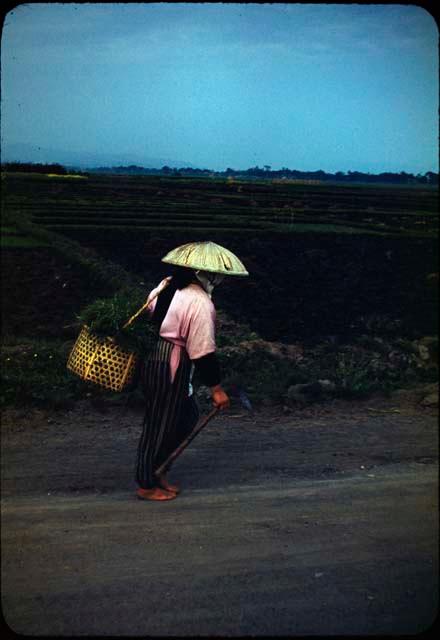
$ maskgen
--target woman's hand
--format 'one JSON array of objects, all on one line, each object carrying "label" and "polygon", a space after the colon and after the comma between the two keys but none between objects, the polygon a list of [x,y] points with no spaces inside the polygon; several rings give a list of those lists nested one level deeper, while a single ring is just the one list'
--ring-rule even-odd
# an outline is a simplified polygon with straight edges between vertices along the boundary
[{"label": "woman's hand", "polygon": [[214,406],[221,410],[229,408],[230,404],[230,400],[228,396],[220,385],[215,385],[217,386],[211,387],[212,398]]}]

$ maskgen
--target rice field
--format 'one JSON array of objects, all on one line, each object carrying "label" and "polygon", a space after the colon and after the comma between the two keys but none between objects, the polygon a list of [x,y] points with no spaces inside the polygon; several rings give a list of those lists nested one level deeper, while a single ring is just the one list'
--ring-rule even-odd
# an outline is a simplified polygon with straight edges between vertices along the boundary
[{"label": "rice field", "polygon": [[[266,339],[292,343],[300,336],[308,339],[320,334],[341,335],[365,332],[370,317],[379,317],[386,332],[396,324],[404,335],[431,335],[437,325],[437,299],[433,278],[438,270],[438,196],[436,188],[426,186],[287,184],[150,176],[93,175],[77,180],[28,174],[5,174],[3,178],[2,223],[2,245],[11,250],[4,252],[11,287],[10,300],[23,299],[21,276],[34,278],[36,267],[56,254],[67,267],[76,263],[72,256],[73,246],[92,252],[126,270],[141,283],[153,281],[168,274],[159,259],[174,247],[187,242],[208,239],[227,247],[241,257],[251,274],[251,278],[224,284],[217,293],[218,304],[235,322],[246,323]],[[50,277],[41,283],[52,295],[61,280],[53,282]],[[92,286],[87,275],[83,287]]]},{"label": "rice field", "polygon": [[363,185],[287,184],[268,182],[245,182],[151,176],[91,175],[80,180],[66,180],[66,176],[26,174],[5,174],[3,182],[4,191],[2,218],[6,227],[11,227],[22,216],[42,227],[66,234],[104,230],[114,231],[119,229],[138,233],[149,232],[193,230],[236,234],[251,233],[257,236],[303,232],[323,232],[383,235],[405,235],[431,237],[438,235],[438,193],[433,187]]}]

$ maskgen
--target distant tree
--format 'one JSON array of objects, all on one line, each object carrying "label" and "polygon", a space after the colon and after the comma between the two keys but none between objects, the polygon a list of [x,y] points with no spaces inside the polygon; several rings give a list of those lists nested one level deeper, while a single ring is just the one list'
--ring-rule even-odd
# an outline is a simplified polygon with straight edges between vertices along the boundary
[{"label": "distant tree", "polygon": [[55,174],[62,175],[67,175],[67,169],[63,166],[57,163],[44,164],[42,163],[14,162],[11,162],[2,164],[3,171],[18,172]]},{"label": "distant tree", "polygon": [[426,172],[425,175],[426,179],[429,184],[438,184],[439,182],[439,175],[440,174],[429,171],[430,172]]}]

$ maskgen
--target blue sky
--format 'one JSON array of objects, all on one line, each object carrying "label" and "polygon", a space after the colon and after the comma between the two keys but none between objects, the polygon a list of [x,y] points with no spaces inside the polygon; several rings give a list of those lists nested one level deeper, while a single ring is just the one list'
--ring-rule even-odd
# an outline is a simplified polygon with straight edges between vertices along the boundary
[{"label": "blue sky", "polygon": [[438,31],[434,18],[418,5],[165,3],[30,3],[20,5],[6,15],[2,36],[2,145],[22,144],[106,155],[123,154],[141,165],[144,158],[169,158],[216,170],[231,168],[242,169],[257,165],[304,170],[426,173],[438,170]]}]

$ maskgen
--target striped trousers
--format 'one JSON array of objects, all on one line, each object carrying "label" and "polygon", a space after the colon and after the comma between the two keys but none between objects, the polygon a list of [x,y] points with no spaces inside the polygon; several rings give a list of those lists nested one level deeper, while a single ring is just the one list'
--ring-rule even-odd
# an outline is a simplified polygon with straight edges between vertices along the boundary
[{"label": "striped trousers", "polygon": [[191,362],[185,350],[182,350],[180,361],[173,383],[170,380],[170,360],[173,344],[160,338],[144,363],[141,372],[141,383],[146,400],[146,406],[142,432],[138,447],[136,469],[136,481],[140,487],[147,489],[158,485],[154,472],[191,432],[198,420],[199,412],[193,397],[188,397]]}]

